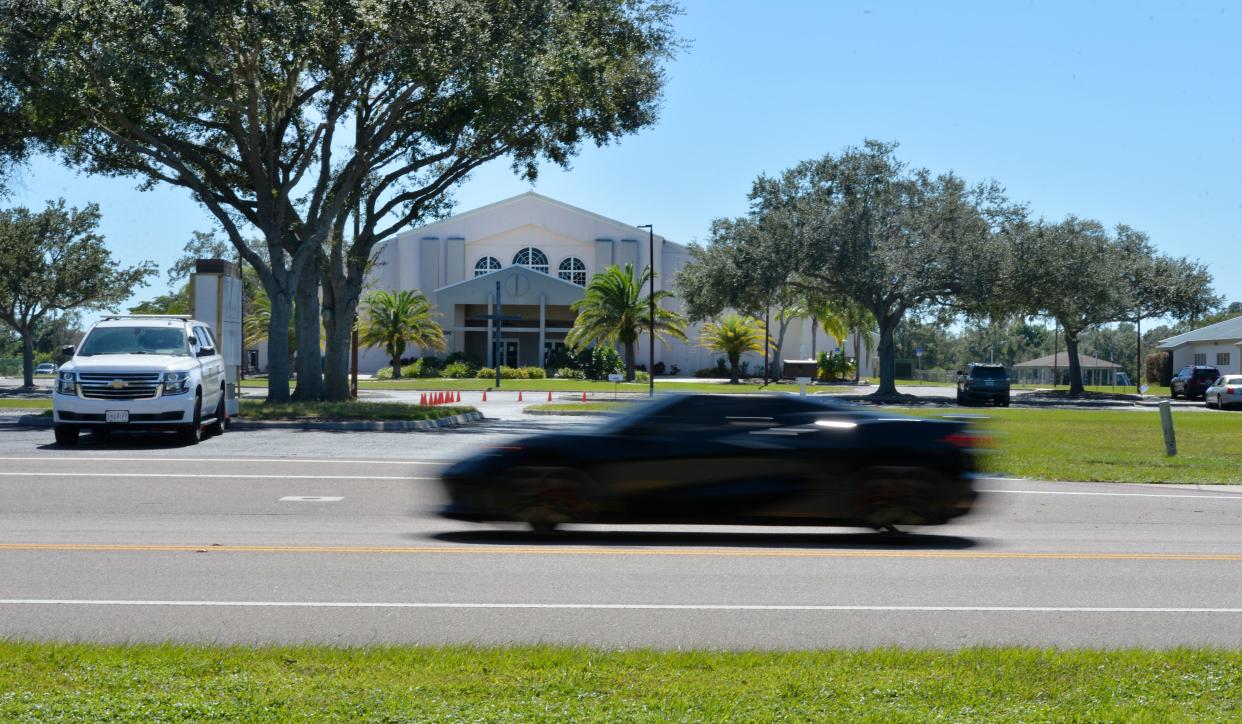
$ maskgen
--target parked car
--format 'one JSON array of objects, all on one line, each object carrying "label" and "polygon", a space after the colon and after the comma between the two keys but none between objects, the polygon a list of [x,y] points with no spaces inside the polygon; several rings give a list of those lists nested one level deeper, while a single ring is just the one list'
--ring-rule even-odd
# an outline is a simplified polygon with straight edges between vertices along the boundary
[{"label": "parked car", "polygon": [[186,316],[131,315],[106,317],[91,328],[78,349],[67,347],[63,350],[69,360],[58,370],[53,398],[55,440],[62,445],[76,445],[80,429],[88,429],[101,438],[118,429],[175,429],[187,444],[196,444],[204,433],[221,434],[226,423],[224,365],[210,328]]},{"label": "parked car", "polygon": [[963,369],[958,371],[957,384],[957,404],[965,404],[978,401],[989,401],[1006,407],[1010,405],[1010,379],[1006,368],[1001,364],[978,363],[970,363]]},{"label": "parked car", "polygon": [[542,532],[564,523],[652,524],[842,525],[891,529],[897,525],[939,525],[970,511],[976,496],[972,486],[976,449],[985,441],[962,421],[921,419],[867,411],[841,403],[794,396],[682,395],[657,399],[589,431],[554,433],[525,438],[466,458],[441,473],[450,500],[440,514],[454,520],[523,522]]},{"label": "parked car", "polygon": [[56,371],[56,365],[52,363],[42,363],[37,365],[34,371],[34,375],[53,375]]},{"label": "parked car", "polygon": [[1176,399],[1180,396],[1189,399],[1203,396],[1206,390],[1214,381],[1220,377],[1220,373],[1216,367],[1195,365],[1190,365],[1182,368],[1172,379],[1170,385],[1172,399]]},{"label": "parked car", "polygon": [[1207,389],[1204,394],[1205,406],[1209,408],[1227,409],[1235,406],[1242,405],[1242,375],[1224,375],[1214,381]]}]

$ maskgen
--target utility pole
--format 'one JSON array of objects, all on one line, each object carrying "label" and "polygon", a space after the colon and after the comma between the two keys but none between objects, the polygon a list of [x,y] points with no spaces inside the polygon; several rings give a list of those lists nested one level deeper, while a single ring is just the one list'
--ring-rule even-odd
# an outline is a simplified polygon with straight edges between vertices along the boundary
[{"label": "utility pole", "polygon": [[645,224],[636,228],[647,228],[649,232],[649,268],[650,272],[649,299],[649,362],[648,366],[649,386],[649,398],[654,398],[654,357],[656,340],[655,331],[655,289],[654,284],[655,280],[653,224]]}]

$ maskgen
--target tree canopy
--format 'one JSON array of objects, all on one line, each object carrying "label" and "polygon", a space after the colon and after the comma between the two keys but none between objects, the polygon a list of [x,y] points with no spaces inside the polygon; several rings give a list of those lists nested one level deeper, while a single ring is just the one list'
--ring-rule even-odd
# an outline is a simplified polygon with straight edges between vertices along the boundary
[{"label": "tree canopy", "polygon": [[[329,397],[347,397],[348,342],[373,245],[446,209],[448,190],[474,169],[494,159],[509,158],[516,172],[533,179],[541,160],[565,166],[584,142],[603,144],[654,123],[664,81],[663,64],[679,46],[670,24],[677,7],[657,0],[499,0],[253,0],[142,2],[123,0],[10,0],[0,5],[0,117],[9,122],[0,132],[0,149],[44,148],[93,173],[128,175],[185,188],[209,210],[244,259],[255,268],[272,302],[269,360],[273,399],[288,397],[284,335],[294,300],[316,312],[321,278]],[[298,313],[298,345],[318,348],[318,315]],[[256,230],[265,256],[247,238]],[[356,217],[356,233],[346,236],[349,217]],[[318,381],[299,378],[299,392]]]},{"label": "tree canopy", "polygon": [[109,308],[126,299],[136,286],[144,286],[148,277],[157,272],[153,262],[144,262],[132,267],[119,266],[97,231],[100,219],[99,206],[91,204],[82,209],[66,208],[63,199],[36,213],[22,207],[0,211],[0,320],[11,327],[23,340],[24,384],[33,385],[33,343],[40,324],[51,316],[73,311]]}]

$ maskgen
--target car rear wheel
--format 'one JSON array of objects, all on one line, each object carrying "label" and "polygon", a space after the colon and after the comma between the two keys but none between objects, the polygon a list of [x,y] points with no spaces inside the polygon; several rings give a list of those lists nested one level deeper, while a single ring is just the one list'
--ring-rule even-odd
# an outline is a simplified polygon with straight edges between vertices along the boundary
[{"label": "car rear wheel", "polygon": [[201,393],[196,393],[193,411],[193,418],[191,424],[184,427],[179,431],[180,437],[182,441],[185,445],[194,445],[200,442],[202,438],[202,432]]},{"label": "car rear wheel", "polygon": [[76,446],[78,442],[79,430],[76,426],[58,425],[54,427],[55,440],[59,444],[65,446]]},{"label": "car rear wheel", "polygon": [[934,513],[932,504],[936,475],[933,471],[917,468],[877,468],[865,469],[859,476],[859,513],[861,521],[868,526],[880,530],[886,530],[898,525],[919,525],[940,522]]}]

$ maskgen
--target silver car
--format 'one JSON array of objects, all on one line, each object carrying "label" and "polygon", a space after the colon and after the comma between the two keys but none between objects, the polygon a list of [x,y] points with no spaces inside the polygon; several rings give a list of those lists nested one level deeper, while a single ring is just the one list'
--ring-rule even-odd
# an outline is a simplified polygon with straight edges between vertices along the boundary
[{"label": "silver car", "polygon": [[1223,375],[1215,380],[1205,391],[1205,405],[1209,408],[1227,409],[1232,406],[1242,405],[1242,375]]}]

